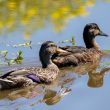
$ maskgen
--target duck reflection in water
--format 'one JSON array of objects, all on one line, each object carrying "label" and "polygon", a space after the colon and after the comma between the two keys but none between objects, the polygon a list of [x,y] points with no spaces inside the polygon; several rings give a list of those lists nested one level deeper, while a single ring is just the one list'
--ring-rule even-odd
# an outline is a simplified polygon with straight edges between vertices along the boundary
[{"label": "duck reflection in water", "polygon": [[51,90],[47,90],[46,94],[44,96],[43,101],[48,105],[53,105],[57,103],[66,95],[71,92],[71,89],[67,88],[62,88],[59,92]]},{"label": "duck reflection in water", "polygon": [[[103,86],[104,74],[105,76],[107,72],[108,74],[110,70],[110,68],[104,68],[99,71],[101,72],[96,72],[97,68],[99,67],[99,63],[94,63],[96,64],[87,64],[78,66],[73,68],[74,67],[68,68],[63,68],[61,69],[61,73],[59,77],[50,85],[42,85],[32,86],[20,89],[7,90],[1,93],[0,98],[1,99],[7,98],[7,99],[11,100],[15,100],[19,98],[21,99],[23,98],[27,98],[27,104],[28,102],[29,101],[29,105],[33,106],[41,103],[45,103],[47,105],[53,105],[57,103],[66,95],[71,92],[70,86],[71,88],[72,84],[74,87],[73,81],[78,79],[75,76],[83,76],[84,75],[88,76],[88,79],[87,84],[89,87],[96,88]],[[35,101],[31,103],[28,99],[32,100],[35,99]],[[57,88],[57,89],[54,88],[58,87]],[[74,77],[74,73],[75,75]]]},{"label": "duck reflection in water", "polygon": [[[17,99],[19,99],[26,98],[28,102],[28,98],[29,100],[33,99],[32,100],[35,98],[36,99],[35,104],[42,103],[46,103],[48,105],[52,105],[58,102],[66,95],[72,90],[70,89],[69,88],[69,87],[73,82],[75,78],[73,77],[75,76],[71,77],[70,78],[70,74],[64,73],[60,74],[59,76],[55,81],[48,85],[42,84],[36,85],[35,87],[35,85],[22,88],[19,89],[19,88],[7,90],[1,91],[0,92],[1,96],[0,94],[0,100],[8,99],[9,100],[13,101]],[[32,104],[33,106],[33,103]]]},{"label": "duck reflection in water", "polygon": [[109,74],[110,68],[110,67],[106,68],[108,67],[103,68],[98,72],[97,73],[97,69],[100,69],[99,65],[100,61],[95,63],[90,64],[92,63],[83,64],[79,66],[72,68],[74,67],[67,67],[69,68],[65,67],[67,68],[62,68],[62,72],[69,72],[74,73],[80,77],[83,75],[87,75],[88,77],[88,82],[87,83],[88,87],[96,88],[104,86],[103,85],[104,81],[104,77],[108,72]]},{"label": "duck reflection in water", "polygon": [[99,72],[94,71],[96,70],[90,71],[88,72],[89,80],[88,78],[88,83],[87,83],[89,87],[98,88],[98,87],[102,87],[103,85],[104,76],[109,70],[110,72],[110,68],[104,68]]},{"label": "duck reflection in water", "polygon": [[[88,87],[96,88],[104,86],[103,85],[104,76],[109,70],[110,72],[110,68],[105,68],[101,69],[101,71],[100,72],[96,72],[96,69],[98,68],[96,68],[93,70],[88,71],[88,74],[86,74],[90,77],[89,78],[87,83]],[[43,99],[46,104],[49,105],[53,105],[57,103],[66,95],[71,91],[70,89],[67,89],[63,90],[62,94],[61,92],[57,92],[52,90],[48,90],[46,94],[45,94]]]},{"label": "duck reflection in water", "polygon": [[[30,87],[32,88],[28,87],[29,88],[25,87],[27,88],[17,90],[12,92],[13,91],[9,92],[11,91],[4,91],[5,96],[4,94],[4,96],[0,97],[0,99],[5,98],[9,98],[8,99],[12,101],[18,99],[18,98],[22,98],[24,97],[28,99],[36,98],[37,96],[37,99],[33,102],[34,101],[30,102],[31,101],[27,100],[26,103],[27,104],[31,106],[33,106],[41,103],[45,103],[47,105],[53,105],[59,102],[60,101],[62,101],[60,100],[71,92],[71,89],[67,87],[61,88],[59,89],[61,90],[56,90],[48,89],[44,91],[42,90],[44,89],[39,90],[39,87]],[[44,97],[41,99],[39,99],[40,94],[41,95]],[[36,91],[34,90],[37,89],[39,91]],[[6,96],[8,93],[8,96],[6,97],[5,94]]]}]

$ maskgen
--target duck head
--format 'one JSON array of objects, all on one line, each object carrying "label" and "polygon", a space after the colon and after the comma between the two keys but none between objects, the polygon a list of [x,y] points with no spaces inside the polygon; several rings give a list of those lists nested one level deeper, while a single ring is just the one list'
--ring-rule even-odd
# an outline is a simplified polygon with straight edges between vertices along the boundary
[{"label": "duck head", "polygon": [[41,46],[40,50],[40,54],[44,53],[50,55],[56,53],[57,49],[57,47],[55,43],[51,41],[48,41],[44,42]]},{"label": "duck head", "polygon": [[97,48],[98,50],[99,47],[95,41],[96,40],[94,40],[96,36],[108,36],[108,35],[101,31],[99,27],[96,23],[90,23],[86,25],[83,32],[83,36],[85,44],[87,48]]},{"label": "duck head", "polygon": [[56,44],[52,41],[47,41],[45,42],[41,45],[41,47],[39,53],[40,60],[42,64],[42,67],[45,68],[54,63],[51,61],[51,56],[54,54],[59,52],[59,49]]}]

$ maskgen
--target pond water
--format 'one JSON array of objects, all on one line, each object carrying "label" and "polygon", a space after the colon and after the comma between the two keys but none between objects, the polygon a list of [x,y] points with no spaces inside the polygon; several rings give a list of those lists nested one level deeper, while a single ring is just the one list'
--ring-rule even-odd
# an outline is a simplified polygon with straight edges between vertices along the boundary
[{"label": "pond water", "polygon": [[[39,55],[38,54],[41,43],[48,40],[51,40],[57,43],[61,46],[68,45],[72,44],[68,42],[64,43],[60,43],[65,40],[70,40],[74,36],[75,41],[75,45],[85,46],[82,37],[83,30],[84,26],[88,23],[94,22],[98,24],[102,31],[110,35],[110,17],[109,13],[110,9],[110,0],[102,0],[98,1],[92,0],[66,0],[62,1],[58,0],[45,1],[41,0],[42,1],[36,0],[24,0],[20,1],[10,0],[0,0],[0,16],[1,14],[0,23],[0,51],[8,50],[8,56],[7,54],[8,59],[12,59],[16,57],[18,51],[22,51],[23,59],[22,64],[13,64],[9,66],[4,59],[3,55],[0,55],[0,75],[8,71],[8,70],[20,67],[41,66],[39,59]],[[109,104],[110,100],[110,85],[109,87],[110,79],[110,54],[108,51],[107,53],[98,64],[89,64],[81,65],[77,67],[70,67],[61,69],[61,73],[57,79],[53,83],[49,85],[38,85],[35,87],[30,87],[18,89],[9,90],[5,91],[0,91],[0,110],[25,110],[23,109],[30,110],[59,110],[61,109],[66,110],[70,109],[79,110],[109,110],[110,108]],[[97,41],[103,50],[110,50],[110,37],[97,37]],[[32,48],[28,47],[30,46],[23,45],[31,41],[31,44]]]}]

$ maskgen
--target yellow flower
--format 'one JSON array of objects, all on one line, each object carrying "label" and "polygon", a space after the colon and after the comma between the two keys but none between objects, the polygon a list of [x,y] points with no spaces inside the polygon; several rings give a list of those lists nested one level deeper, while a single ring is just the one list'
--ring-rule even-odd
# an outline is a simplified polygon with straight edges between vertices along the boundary
[{"label": "yellow flower", "polygon": [[0,22],[0,28],[3,28],[4,26],[4,24],[1,20]]},{"label": "yellow flower", "polygon": [[78,10],[77,9],[77,14],[80,15],[85,16],[89,14],[85,8],[85,6],[80,6]]},{"label": "yellow flower", "polygon": [[14,19],[10,18],[7,20],[7,25],[11,27],[13,25],[14,21]]},{"label": "yellow flower", "polygon": [[8,3],[7,1],[7,6],[11,9],[15,9],[16,7],[16,2],[14,1],[9,1]]},{"label": "yellow flower", "polygon": [[52,18],[56,19],[60,18],[60,14],[59,11],[57,11],[52,14]]},{"label": "yellow flower", "polygon": [[61,8],[61,12],[64,13],[68,13],[69,11],[69,7],[67,6],[65,6]]},{"label": "yellow flower", "polygon": [[21,21],[23,25],[27,25],[29,23],[29,19],[26,15],[23,19],[22,17],[22,21]]},{"label": "yellow flower", "polygon": [[95,3],[95,1],[93,0],[88,0],[86,3],[87,6],[93,6]]},{"label": "yellow flower", "polygon": [[33,16],[37,14],[37,9],[33,8],[32,8],[27,11],[27,15],[30,17]]}]

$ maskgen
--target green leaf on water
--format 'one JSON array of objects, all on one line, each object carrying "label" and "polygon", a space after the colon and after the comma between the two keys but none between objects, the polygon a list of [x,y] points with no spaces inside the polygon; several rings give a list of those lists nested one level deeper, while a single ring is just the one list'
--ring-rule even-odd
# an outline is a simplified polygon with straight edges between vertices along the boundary
[{"label": "green leaf on water", "polygon": [[71,42],[73,47],[75,44],[74,36],[72,36]]},{"label": "green leaf on water", "polygon": [[68,43],[66,42],[72,43],[72,46],[76,45],[75,44],[74,36],[73,35],[71,40],[64,40],[60,42],[63,43]]},{"label": "green leaf on water", "polygon": [[28,42],[26,42],[22,44],[13,45],[13,47],[19,47],[23,46],[24,47],[28,47],[32,48],[32,41]]},{"label": "green leaf on water", "polygon": [[64,40],[60,43],[63,43],[70,42],[70,40]]},{"label": "green leaf on water", "polygon": [[4,56],[5,57],[7,57],[8,51],[6,50],[2,50],[4,51],[0,51],[0,54]]},{"label": "green leaf on water", "polygon": [[9,66],[13,64],[21,64],[23,59],[22,52],[23,51],[18,51],[17,56],[15,59],[11,59],[5,58],[5,61]]},{"label": "green leaf on water", "polygon": [[21,64],[23,59],[22,52],[23,51],[19,51],[18,54],[17,58],[13,60],[18,64]]},{"label": "green leaf on water", "polygon": [[9,59],[11,60],[7,61],[8,66],[11,66],[9,65],[15,64],[15,63],[14,59]]}]

